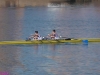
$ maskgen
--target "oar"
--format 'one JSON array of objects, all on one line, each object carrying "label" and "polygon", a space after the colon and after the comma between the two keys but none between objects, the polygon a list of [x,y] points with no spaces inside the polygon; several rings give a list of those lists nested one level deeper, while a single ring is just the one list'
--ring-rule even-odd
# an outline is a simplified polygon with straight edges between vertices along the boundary
[{"label": "oar", "polygon": [[60,39],[69,40],[73,39],[74,38],[62,37],[60,35]]}]

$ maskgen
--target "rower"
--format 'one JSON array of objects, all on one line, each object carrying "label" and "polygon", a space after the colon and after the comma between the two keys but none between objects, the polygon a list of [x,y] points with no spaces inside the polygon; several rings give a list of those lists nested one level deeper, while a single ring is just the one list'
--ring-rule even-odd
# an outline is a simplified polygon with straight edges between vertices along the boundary
[{"label": "rower", "polygon": [[52,30],[52,33],[51,34],[47,34],[49,35],[51,39],[57,39],[57,35],[56,30]]},{"label": "rower", "polygon": [[37,39],[41,36],[38,34],[38,31],[34,31],[36,32],[32,35],[31,34],[31,38],[33,38],[33,40],[39,40]]}]

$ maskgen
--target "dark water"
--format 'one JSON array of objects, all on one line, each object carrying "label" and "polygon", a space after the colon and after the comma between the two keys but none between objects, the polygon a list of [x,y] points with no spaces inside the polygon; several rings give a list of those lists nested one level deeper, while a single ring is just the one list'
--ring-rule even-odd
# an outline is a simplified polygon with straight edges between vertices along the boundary
[{"label": "dark water", "polygon": [[[69,45],[65,44],[58,44],[54,45],[50,44],[46,45],[47,44],[39,45],[0,45],[0,72],[9,72],[10,75],[100,75],[100,43],[94,43],[96,44],[89,43],[88,45],[78,44]],[[23,8],[0,8],[0,40],[20,40],[24,39],[34,32],[36,30],[38,30],[41,35],[45,36],[53,30],[51,29],[56,29],[59,35],[74,38],[100,38],[100,10],[99,6],[95,6],[95,5],[91,3],[91,4],[67,5],[69,6],[59,8],[57,7],[54,8],[50,7],[51,8],[45,7]]]}]

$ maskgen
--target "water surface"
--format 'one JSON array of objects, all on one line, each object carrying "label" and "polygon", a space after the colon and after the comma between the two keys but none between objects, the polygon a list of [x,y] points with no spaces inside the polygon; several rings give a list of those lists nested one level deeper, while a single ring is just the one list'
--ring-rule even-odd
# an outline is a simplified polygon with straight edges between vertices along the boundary
[{"label": "water surface", "polygon": [[[52,45],[54,44],[30,45],[0,45],[0,71],[7,72],[11,75],[100,75],[100,44],[98,43],[89,43],[88,45],[78,44],[71,44],[73,45],[67,44],[60,44]],[[38,30],[41,35],[42,36],[46,36],[53,30],[51,29],[56,29],[58,34],[61,36],[64,36],[72,38],[100,38],[100,10],[99,6],[95,6],[95,5],[91,3],[92,4],[79,4],[69,5],[65,7],[57,8],[59,7],[54,8],[50,7],[44,7],[24,8],[0,8],[0,40],[20,40],[24,39],[34,33],[35,30]]]}]

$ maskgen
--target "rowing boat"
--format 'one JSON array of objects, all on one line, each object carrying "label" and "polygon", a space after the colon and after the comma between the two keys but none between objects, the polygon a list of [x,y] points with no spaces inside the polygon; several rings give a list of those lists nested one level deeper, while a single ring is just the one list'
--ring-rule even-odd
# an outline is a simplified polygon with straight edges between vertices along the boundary
[{"label": "rowing boat", "polygon": [[50,40],[34,40],[30,41],[22,40],[8,41],[0,41],[0,45],[14,45],[19,44],[17,45],[22,44],[22,45],[25,44],[52,44],[65,43],[86,43],[87,44],[89,42],[93,42],[91,43],[95,42],[93,43],[100,42],[100,38],[78,38],[76,39],[64,39]]}]

